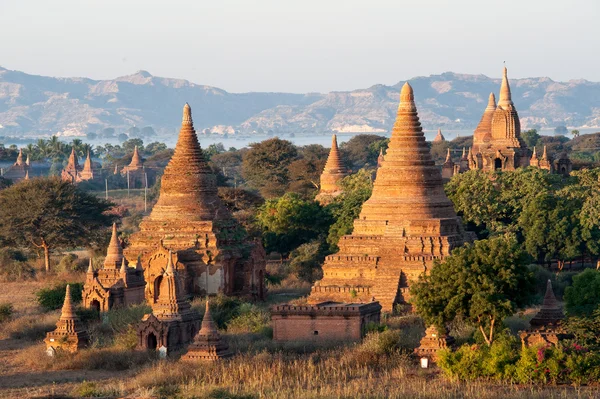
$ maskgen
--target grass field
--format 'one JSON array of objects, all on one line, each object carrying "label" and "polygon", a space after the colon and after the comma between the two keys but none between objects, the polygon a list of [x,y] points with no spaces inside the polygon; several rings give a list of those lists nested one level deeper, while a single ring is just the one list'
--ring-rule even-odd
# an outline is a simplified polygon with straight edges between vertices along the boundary
[{"label": "grass field", "polygon": [[[210,364],[184,365],[177,361],[177,355],[167,360],[158,360],[155,355],[133,350],[136,332],[130,326],[148,309],[143,307],[110,312],[105,323],[96,323],[89,326],[93,346],[74,355],[64,354],[52,359],[45,356],[42,340],[46,331],[52,329],[60,311],[42,312],[35,302],[35,292],[40,289],[77,276],[70,275],[45,277],[27,282],[1,283],[0,303],[12,303],[15,311],[12,318],[0,325],[0,397],[5,398],[56,397],[201,398],[478,398],[600,398],[599,387],[504,385],[491,382],[455,383],[447,380],[434,368],[422,371],[410,354],[425,330],[418,318],[411,316],[386,317],[387,331],[370,335],[361,343],[335,347],[302,343],[276,344],[271,339],[267,304],[242,304],[237,315],[227,316],[215,309],[218,317],[229,317],[228,331],[221,331],[236,355],[231,360]],[[293,284],[291,288],[278,287],[269,295],[268,304],[293,300],[308,292],[306,287]],[[512,317],[510,324],[519,329],[533,311]],[[196,299],[192,305],[199,310],[203,309],[204,300]],[[467,335],[469,330],[458,328],[455,335]]]}]

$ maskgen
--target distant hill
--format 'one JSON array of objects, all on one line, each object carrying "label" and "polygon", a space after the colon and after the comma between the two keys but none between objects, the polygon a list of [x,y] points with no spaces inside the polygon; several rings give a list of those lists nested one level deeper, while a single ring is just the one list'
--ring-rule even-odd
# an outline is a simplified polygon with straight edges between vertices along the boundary
[{"label": "distant hill", "polygon": [[[214,87],[195,84],[185,80],[156,77],[145,71],[111,80],[94,80],[83,78],[56,78],[37,76],[0,68],[0,135],[19,133],[24,134],[52,134],[66,131],[84,133],[110,127],[123,131],[133,126],[151,126],[158,130],[177,128],[178,114],[185,102],[189,102],[193,109],[195,123],[198,130],[206,128],[221,132],[234,130],[249,133],[254,131],[295,132],[335,131],[344,132],[386,132],[392,127],[398,102],[401,82],[393,86],[376,85],[369,88],[345,92],[297,94],[283,93],[230,93]],[[510,79],[514,101],[524,126],[554,127],[558,125],[600,127],[600,83],[578,80],[555,82],[548,78]],[[490,92],[498,93],[501,80],[479,75],[448,73],[411,79],[421,120],[426,128],[475,128],[485,107]]]}]

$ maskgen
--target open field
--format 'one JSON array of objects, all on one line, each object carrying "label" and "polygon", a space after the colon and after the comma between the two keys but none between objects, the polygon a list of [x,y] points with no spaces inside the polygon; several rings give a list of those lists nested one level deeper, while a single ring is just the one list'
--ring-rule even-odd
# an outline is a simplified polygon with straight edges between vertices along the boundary
[{"label": "open field", "polygon": [[[266,304],[244,305],[249,311],[228,321],[228,332],[222,332],[236,354],[232,360],[212,364],[184,365],[177,361],[178,353],[170,360],[158,360],[152,355],[132,350],[135,343],[135,332],[126,325],[145,311],[140,308],[111,313],[106,324],[96,322],[89,327],[93,342],[92,347],[74,355],[62,354],[53,360],[45,356],[42,340],[46,331],[52,329],[60,311],[42,312],[35,300],[35,291],[63,280],[59,276],[40,280],[1,284],[0,303],[12,302],[15,310],[12,320],[0,325],[0,398],[71,397],[190,398],[481,398],[595,398],[600,397],[600,387],[503,385],[492,382],[455,383],[448,380],[436,369],[421,370],[410,354],[425,330],[419,320],[412,316],[386,317],[387,331],[369,336],[361,343],[335,347],[302,343],[276,344],[271,339]],[[268,298],[269,304],[295,299],[307,292],[305,287],[276,287]],[[518,328],[534,313],[530,310],[510,319],[511,327]],[[192,302],[195,308],[202,309],[205,301],[197,299]],[[456,338],[469,333],[457,327]]]}]

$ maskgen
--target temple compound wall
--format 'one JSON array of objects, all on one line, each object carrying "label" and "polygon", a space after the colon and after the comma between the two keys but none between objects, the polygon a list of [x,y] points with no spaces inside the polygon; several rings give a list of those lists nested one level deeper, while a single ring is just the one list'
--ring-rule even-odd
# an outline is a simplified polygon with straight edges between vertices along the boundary
[{"label": "temple compound wall", "polygon": [[370,323],[380,324],[381,305],[377,302],[363,303],[342,303],[329,301],[311,305],[294,305],[284,304],[271,307],[273,331],[273,340],[278,341],[358,341],[362,339],[365,333],[365,327]]}]

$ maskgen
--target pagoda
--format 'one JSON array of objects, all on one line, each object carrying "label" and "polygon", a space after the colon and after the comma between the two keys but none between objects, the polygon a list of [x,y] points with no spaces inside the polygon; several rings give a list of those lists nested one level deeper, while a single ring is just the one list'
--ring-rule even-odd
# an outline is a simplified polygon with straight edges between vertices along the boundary
[{"label": "pagoda", "polygon": [[182,349],[191,342],[200,328],[200,315],[195,311],[191,309],[191,305],[186,297],[180,272],[175,269],[171,251],[167,257],[167,263],[162,273],[157,279],[157,300],[152,303],[152,313],[144,316],[138,327],[138,349],[157,350],[164,346],[170,352]]},{"label": "pagoda", "polygon": [[408,286],[431,267],[435,259],[442,259],[450,254],[451,250],[472,240],[472,235],[464,232],[461,220],[457,217],[452,204],[444,193],[441,171],[434,163],[419,120],[412,87],[407,83],[403,86],[400,96],[400,102],[388,149],[382,165],[378,170],[371,197],[363,205],[359,218],[355,220],[353,233],[342,237],[338,244],[339,252],[326,258],[323,268],[323,278],[313,286],[309,300],[311,304],[325,301],[350,302],[362,302],[379,301],[385,311],[391,311],[395,304],[409,301]]},{"label": "pagoda", "polygon": [[341,180],[349,174],[349,172],[342,162],[339,152],[335,133],[332,137],[332,146],[325,166],[320,178],[320,190],[315,199],[319,202],[324,205],[331,202],[333,198],[342,193]]},{"label": "pagoda", "polygon": [[145,302],[144,289],[146,283],[141,265],[138,261],[135,267],[129,267],[129,263],[123,255],[123,250],[117,236],[117,225],[113,223],[112,234],[103,267],[94,271],[91,259],[86,275],[82,297],[84,307],[104,312],[115,307],[124,307]]},{"label": "pagoda", "polygon": [[66,287],[65,297],[60,318],[56,325],[56,329],[52,332],[48,332],[44,341],[46,344],[48,354],[53,355],[58,348],[71,352],[75,352],[83,347],[87,346],[89,342],[88,334],[81,321],[76,314],[72,301],[69,284]]},{"label": "pagoda", "polygon": [[151,305],[158,300],[158,279],[162,276],[169,252],[173,251],[173,264],[182,274],[184,281],[183,288],[186,294],[214,295],[218,293],[264,298],[265,292],[264,285],[265,253],[261,244],[248,239],[244,229],[235,221],[217,194],[216,177],[210,168],[200,147],[193,125],[191,107],[186,103],[183,109],[183,118],[179,136],[174,153],[162,176],[159,198],[151,213],[140,222],[140,231],[132,235],[124,252],[126,257],[132,259],[140,257],[146,280],[146,299]]},{"label": "pagoda", "polygon": [[441,129],[438,128],[438,131],[436,136],[433,140],[433,143],[439,143],[444,142],[446,141],[444,136],[442,133]]},{"label": "pagoda", "polygon": [[541,309],[530,321],[530,329],[519,333],[524,346],[534,346],[540,344],[546,345],[549,344],[556,345],[560,340],[570,338],[564,329],[561,324],[564,317],[564,313],[553,292],[551,280],[548,280],[546,291]]},{"label": "pagoda", "polygon": [[223,341],[214,322],[211,314],[208,300],[207,299],[205,313],[202,320],[201,329],[195,337],[193,342],[188,348],[187,353],[183,355],[181,359],[187,361],[214,361],[233,356],[233,354],[229,349],[227,343]]},{"label": "pagoda", "polygon": [[29,172],[30,168],[30,159],[28,154],[24,162],[23,157],[22,149],[20,149],[17,158],[16,162],[7,170],[3,177],[11,180],[15,182],[29,178],[28,177]]},{"label": "pagoda", "polygon": [[435,362],[437,359],[437,353],[439,350],[452,348],[455,342],[454,337],[450,336],[445,330],[441,330],[433,325],[425,330],[425,336],[421,339],[419,347],[415,348],[414,354],[420,358],[425,357]]},{"label": "pagoda", "polygon": [[74,183],[78,183],[91,180],[97,179],[101,176],[93,170],[93,165],[89,150],[88,150],[86,159],[82,168],[80,165],[74,147],[73,147],[69,158],[67,166],[62,170],[61,175],[62,180],[67,181]]},{"label": "pagoda", "polygon": [[[139,153],[138,146],[135,146],[134,150],[130,164],[126,166],[120,171],[121,175],[129,179],[129,185],[133,188],[144,188],[146,185],[146,170],[143,164],[142,158]],[[115,164],[115,172],[117,167]]]}]

